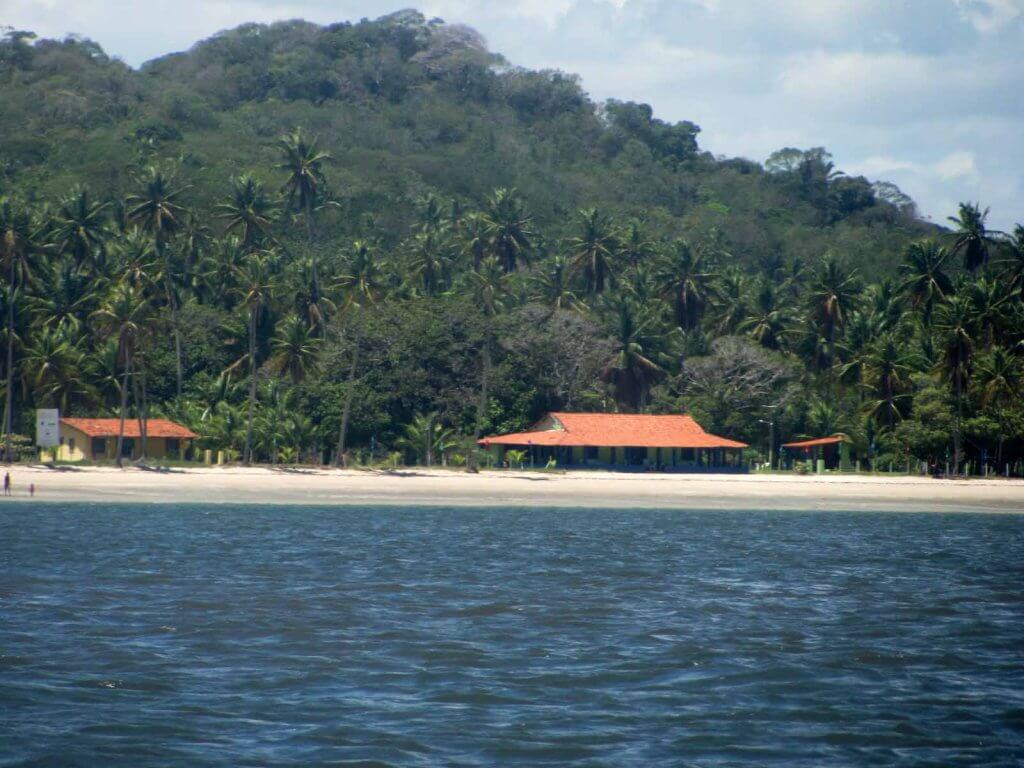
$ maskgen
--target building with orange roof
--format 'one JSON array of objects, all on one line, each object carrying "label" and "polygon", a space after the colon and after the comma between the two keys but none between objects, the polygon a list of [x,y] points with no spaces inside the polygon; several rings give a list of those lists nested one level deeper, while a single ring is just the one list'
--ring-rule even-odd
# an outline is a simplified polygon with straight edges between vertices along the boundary
[{"label": "building with orange roof", "polygon": [[504,463],[509,449],[524,451],[531,466],[543,466],[553,460],[559,467],[588,467],[630,470],[693,471],[745,471],[741,453],[748,444],[707,433],[690,415],[601,414],[552,412],[547,414],[528,431],[517,433],[485,437],[478,443],[491,452],[499,463]]},{"label": "building with orange roof", "polygon": [[846,434],[839,433],[826,437],[801,440],[785,443],[781,446],[788,458],[787,464],[792,466],[794,457],[801,457],[806,460],[813,461],[816,469],[839,469],[848,470],[850,466],[850,446],[853,442]]},{"label": "building with orange roof", "polygon": [[[83,418],[61,417],[59,425],[59,446],[55,449],[57,461],[99,461],[115,459],[120,418]],[[146,455],[152,458],[182,458],[187,448],[198,435],[186,427],[166,419],[152,418],[146,421]],[[138,459],[141,455],[141,427],[138,419],[125,419],[122,455],[127,459]]]}]

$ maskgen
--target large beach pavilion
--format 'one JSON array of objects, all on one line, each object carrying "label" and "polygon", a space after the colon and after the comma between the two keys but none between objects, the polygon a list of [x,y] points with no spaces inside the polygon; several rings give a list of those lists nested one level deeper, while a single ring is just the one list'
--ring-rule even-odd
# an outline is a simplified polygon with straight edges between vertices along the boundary
[{"label": "large beach pavilion", "polygon": [[523,450],[531,466],[544,466],[552,459],[561,467],[584,467],[639,471],[644,470],[691,472],[739,472],[747,470],[741,454],[748,444],[707,433],[690,415],[648,415],[551,412],[547,414],[527,432],[485,437],[478,444],[491,451],[499,463],[504,463],[507,449]]}]

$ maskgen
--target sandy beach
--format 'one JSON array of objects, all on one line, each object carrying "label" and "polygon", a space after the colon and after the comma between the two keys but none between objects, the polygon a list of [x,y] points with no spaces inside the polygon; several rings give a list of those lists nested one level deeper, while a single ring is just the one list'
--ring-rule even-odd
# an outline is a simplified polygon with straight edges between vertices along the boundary
[{"label": "sandy beach", "polygon": [[114,502],[119,503],[206,503],[372,505],[422,505],[712,509],[779,509],[1024,512],[1024,481],[999,479],[939,480],[929,478],[880,476],[696,475],[624,474],[593,472],[556,473],[489,471],[474,475],[463,472],[412,468],[391,471],[222,467],[152,470],[133,468],[64,467],[53,469],[40,466],[12,468],[13,499],[26,499],[30,482],[37,487],[36,501]]}]

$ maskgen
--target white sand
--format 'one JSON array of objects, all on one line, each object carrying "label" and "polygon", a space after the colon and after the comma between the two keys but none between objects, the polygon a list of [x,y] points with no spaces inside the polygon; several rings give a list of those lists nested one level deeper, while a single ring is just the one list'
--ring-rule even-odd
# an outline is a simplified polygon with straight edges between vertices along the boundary
[{"label": "white sand", "polygon": [[30,482],[37,486],[36,501],[314,504],[383,505],[531,506],[542,507],[781,509],[1024,512],[1024,481],[999,479],[943,480],[915,477],[870,476],[706,475],[622,474],[606,472],[524,472],[488,471],[473,475],[458,471],[408,469],[391,472],[226,467],[152,470],[81,467],[54,469],[17,467],[11,468],[15,499],[26,499]]}]

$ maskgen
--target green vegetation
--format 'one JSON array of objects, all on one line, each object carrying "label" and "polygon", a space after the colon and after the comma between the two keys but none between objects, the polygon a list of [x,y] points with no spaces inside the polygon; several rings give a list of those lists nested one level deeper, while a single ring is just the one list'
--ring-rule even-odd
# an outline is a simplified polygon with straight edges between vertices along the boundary
[{"label": "green vegetation", "polygon": [[1007,234],[988,231],[983,207],[964,203],[947,230],[918,220],[912,202],[892,185],[841,174],[824,149],[781,149],[764,163],[714,157],[699,148],[697,125],[659,121],[645,104],[591,101],[571,75],[518,69],[489,52],[473,31],[405,11],[376,21],[321,27],[303,22],[242,26],[132,71],[88,39],[34,40],[31,34],[9,30],[0,42],[0,257],[3,269],[5,434],[30,434],[33,407],[56,406],[71,415],[169,416],[203,434],[201,444],[247,461],[414,461],[475,466],[474,437],[524,428],[548,409],[690,411],[709,429],[766,448],[771,420],[780,439],[845,432],[875,465],[905,467],[910,458],[1002,470],[1024,459],[1024,227]]}]

